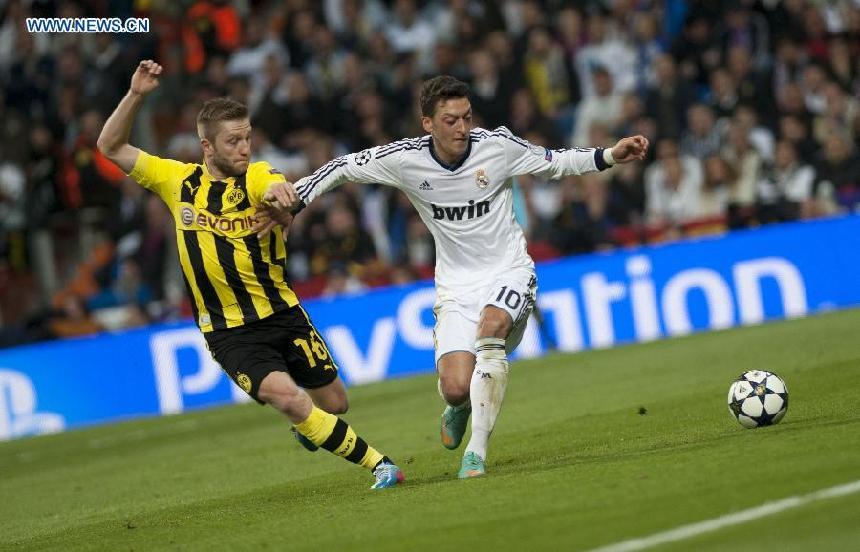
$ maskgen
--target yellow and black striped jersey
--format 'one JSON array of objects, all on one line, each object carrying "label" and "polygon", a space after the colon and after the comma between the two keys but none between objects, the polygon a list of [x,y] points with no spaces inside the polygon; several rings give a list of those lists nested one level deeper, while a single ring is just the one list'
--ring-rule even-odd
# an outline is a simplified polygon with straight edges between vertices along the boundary
[{"label": "yellow and black striped jersey", "polygon": [[265,162],[251,163],[244,175],[215,181],[203,164],[184,163],[151,155],[141,151],[130,176],[146,188],[157,193],[168,206],[175,221],[179,258],[197,323],[203,332],[234,327],[269,316],[275,312],[298,304],[298,298],[287,283],[285,271],[286,251],[280,232],[272,232],[260,240],[252,230],[255,207],[262,204],[262,197],[272,183],[284,181],[284,176]]}]

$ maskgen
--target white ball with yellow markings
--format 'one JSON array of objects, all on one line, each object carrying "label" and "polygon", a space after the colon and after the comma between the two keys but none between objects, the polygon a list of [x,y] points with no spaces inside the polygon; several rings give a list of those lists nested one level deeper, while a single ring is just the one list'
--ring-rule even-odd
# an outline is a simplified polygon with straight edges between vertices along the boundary
[{"label": "white ball with yellow markings", "polygon": [[742,374],[731,384],[728,395],[728,407],[730,412],[741,425],[746,428],[754,428],[776,424],[783,418],[787,411],[788,405],[788,390],[784,380],[774,373],[760,370],[752,370]]}]

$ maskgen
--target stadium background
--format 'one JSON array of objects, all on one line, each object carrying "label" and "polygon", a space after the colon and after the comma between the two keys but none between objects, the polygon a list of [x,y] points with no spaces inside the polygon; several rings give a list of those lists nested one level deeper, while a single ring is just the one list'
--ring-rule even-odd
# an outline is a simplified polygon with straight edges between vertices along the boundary
[{"label": "stadium background", "polygon": [[[159,324],[186,324],[190,313],[175,255],[171,217],[156,196],[144,192],[100,155],[94,144],[105,118],[124,92],[137,61],[152,57],[166,67],[162,82],[139,115],[131,141],[152,153],[197,162],[201,156],[193,122],[202,101],[225,93],[250,104],[254,129],[254,152],[296,180],[335,156],[420,133],[415,95],[423,77],[448,72],[471,83],[477,124],[491,128],[502,124],[533,142],[550,147],[608,145],[621,136],[642,133],[652,141],[650,160],[556,183],[526,177],[517,180],[517,213],[538,262],[632,245],[670,242],[791,221],[838,216],[853,212],[860,201],[860,103],[860,6],[856,2],[772,1],[480,1],[348,0],[265,2],[30,2],[0,2],[0,253],[0,345],[10,346]],[[342,296],[389,284],[403,285],[432,276],[433,241],[402,193],[381,186],[346,186],[310,207],[294,224],[289,243],[289,277],[302,298]],[[150,17],[150,34],[28,34],[22,30],[25,17]],[[822,226],[808,243],[828,242],[828,231],[848,232],[850,225]],[[856,299],[809,305],[810,310],[856,303]],[[703,306],[694,327],[714,327]],[[833,239],[828,255],[854,243]],[[791,314],[785,305],[765,314]],[[740,248],[746,233],[725,248]]]}]

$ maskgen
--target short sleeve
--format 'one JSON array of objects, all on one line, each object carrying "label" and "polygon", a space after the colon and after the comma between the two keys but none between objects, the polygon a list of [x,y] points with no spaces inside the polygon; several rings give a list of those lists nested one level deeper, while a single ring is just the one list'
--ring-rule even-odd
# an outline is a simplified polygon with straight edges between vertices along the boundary
[{"label": "short sleeve", "polygon": [[169,159],[160,158],[141,151],[129,176],[147,189],[156,193],[170,204],[174,189],[180,186],[182,181],[191,171],[192,165]]}]

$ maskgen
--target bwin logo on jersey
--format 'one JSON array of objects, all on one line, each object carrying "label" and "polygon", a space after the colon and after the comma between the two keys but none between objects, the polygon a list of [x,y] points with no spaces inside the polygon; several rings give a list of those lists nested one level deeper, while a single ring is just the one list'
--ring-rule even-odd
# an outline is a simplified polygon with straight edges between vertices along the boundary
[{"label": "bwin logo on jersey", "polygon": [[476,203],[474,200],[470,200],[468,205],[464,206],[445,207],[441,207],[431,203],[434,219],[439,220],[443,219],[454,220],[472,219],[480,217],[489,212],[490,202],[486,200],[482,201]]}]

